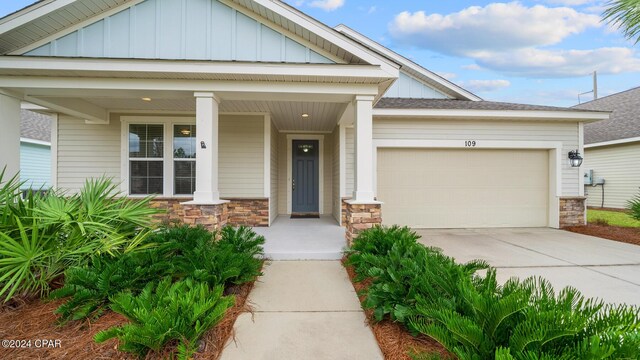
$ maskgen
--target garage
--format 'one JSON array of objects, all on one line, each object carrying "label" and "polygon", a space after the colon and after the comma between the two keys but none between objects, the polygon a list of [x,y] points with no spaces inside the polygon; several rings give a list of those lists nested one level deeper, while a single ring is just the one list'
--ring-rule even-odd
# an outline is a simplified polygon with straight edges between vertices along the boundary
[{"label": "garage", "polygon": [[383,223],[387,225],[394,224],[406,225],[418,228],[470,228],[493,227],[547,227],[549,222],[549,150],[497,149],[446,149],[424,148],[378,148],[377,159],[377,198],[384,203]]}]

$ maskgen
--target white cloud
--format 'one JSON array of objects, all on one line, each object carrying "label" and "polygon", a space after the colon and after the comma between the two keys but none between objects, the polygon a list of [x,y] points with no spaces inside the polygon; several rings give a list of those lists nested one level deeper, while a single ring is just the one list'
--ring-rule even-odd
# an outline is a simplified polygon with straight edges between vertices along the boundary
[{"label": "white cloud", "polygon": [[589,4],[596,2],[598,0],[545,0],[545,2],[553,5],[570,6],[578,6],[582,5]]},{"label": "white cloud", "polygon": [[320,8],[326,11],[333,11],[343,6],[345,1],[346,0],[315,0],[310,3],[309,4],[310,7],[315,7]]},{"label": "white cloud", "polygon": [[465,65],[461,66],[462,69],[469,70],[482,70],[482,68],[478,65],[474,63],[474,64]]},{"label": "white cloud", "polygon": [[446,72],[442,73],[438,72],[437,74],[442,77],[448,80],[451,80],[456,78],[457,76],[457,74],[449,72]]},{"label": "white cloud", "polygon": [[371,6],[368,10],[367,13],[370,14],[371,14],[377,11],[377,6],[373,5],[375,6]]},{"label": "white cloud", "polygon": [[529,47],[557,44],[570,35],[581,33],[588,28],[601,26],[600,16],[582,13],[567,7],[550,8],[542,5],[527,7],[517,2],[509,3],[493,3],[483,7],[473,6],[448,15],[436,14],[427,15],[423,10],[413,13],[405,11],[397,15],[389,26],[390,33],[397,42],[455,55],[469,55],[479,51],[504,51]]},{"label": "white cloud", "polygon": [[507,80],[498,79],[494,80],[475,80],[463,81],[459,82],[459,85],[473,92],[490,92],[509,87],[512,84]]},{"label": "white cloud", "polygon": [[533,48],[521,49],[510,52],[500,52],[496,53],[486,52],[476,54],[476,60],[479,66],[485,68],[516,76],[547,78],[585,76],[596,70],[601,74],[617,74],[625,72],[640,72],[640,60],[631,48],[611,47],[586,50],[546,50]]}]

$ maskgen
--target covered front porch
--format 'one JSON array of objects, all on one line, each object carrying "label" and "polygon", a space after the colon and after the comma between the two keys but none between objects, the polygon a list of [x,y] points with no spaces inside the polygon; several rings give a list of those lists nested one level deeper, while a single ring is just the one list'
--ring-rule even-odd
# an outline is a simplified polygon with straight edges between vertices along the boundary
[{"label": "covered front porch", "polygon": [[[19,155],[10,156],[19,149],[19,116],[21,103],[31,103],[33,109],[54,114],[52,149],[53,187],[75,192],[87,178],[106,176],[121,184],[122,193],[132,198],[153,195],[157,206],[167,210],[165,221],[175,220],[215,228],[228,224],[260,227],[273,225],[272,233],[330,233],[328,245],[346,233],[347,238],[376,221],[361,223],[362,213],[379,222],[381,205],[375,201],[373,183],[372,107],[382,88],[391,83],[394,77],[374,66],[295,64],[272,65],[235,64],[233,68],[216,63],[169,63],[162,61],[135,61],[135,65],[121,60],[35,59],[2,60],[3,72],[18,67],[20,76],[0,76],[0,119],[4,130],[0,135],[3,158],[9,174],[19,168]],[[283,246],[292,246],[290,253],[299,252],[290,241],[296,236],[289,236],[273,247],[274,254],[284,252]],[[320,253],[335,258],[343,247],[317,248]],[[316,154],[310,167],[301,166],[310,159],[299,156],[309,149]],[[289,219],[295,213],[318,215],[319,219]],[[85,67],[81,77],[63,69]]]}]

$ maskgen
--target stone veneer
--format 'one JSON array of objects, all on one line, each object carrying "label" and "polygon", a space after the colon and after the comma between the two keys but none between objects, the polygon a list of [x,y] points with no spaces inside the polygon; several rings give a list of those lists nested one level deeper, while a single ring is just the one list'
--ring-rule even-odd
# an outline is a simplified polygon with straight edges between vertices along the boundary
[{"label": "stone veneer", "polygon": [[228,224],[235,226],[269,226],[269,200],[265,198],[257,199],[231,198],[228,203],[216,205],[187,205],[183,203],[191,200],[187,198],[158,198],[151,201],[151,206],[157,208],[165,210],[165,213],[159,214],[155,217],[158,222],[167,223],[183,223],[191,225],[202,225],[212,230],[222,227]]},{"label": "stone veneer", "polygon": [[373,227],[376,225],[381,225],[382,221],[381,212],[381,204],[354,204],[346,203],[346,219],[345,224],[346,228],[345,235],[348,245],[351,245],[352,240],[362,231]]},{"label": "stone veneer", "polygon": [[586,205],[586,197],[561,197],[559,201],[559,224],[560,228],[571,226],[577,226],[586,225],[585,217]]},{"label": "stone veneer", "polygon": [[344,227],[346,227],[347,206],[347,201],[351,199],[350,197],[346,197],[341,199],[341,225]]}]

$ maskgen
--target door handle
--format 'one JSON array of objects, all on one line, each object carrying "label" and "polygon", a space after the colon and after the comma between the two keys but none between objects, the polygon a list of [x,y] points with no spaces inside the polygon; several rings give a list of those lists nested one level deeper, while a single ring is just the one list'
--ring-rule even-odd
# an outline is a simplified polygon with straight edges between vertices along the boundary
[{"label": "door handle", "polygon": [[296,186],[295,181],[295,179],[293,179],[292,182],[292,191],[295,191]]}]

